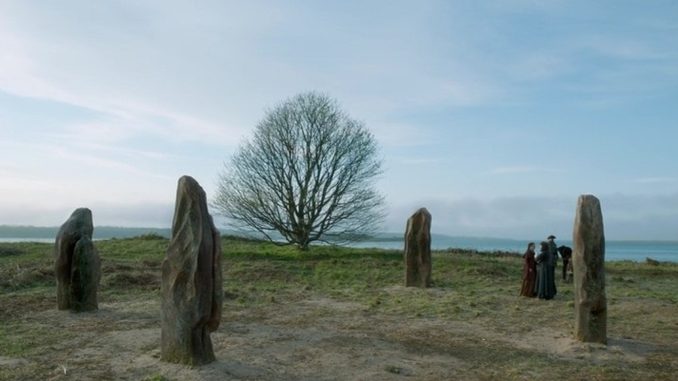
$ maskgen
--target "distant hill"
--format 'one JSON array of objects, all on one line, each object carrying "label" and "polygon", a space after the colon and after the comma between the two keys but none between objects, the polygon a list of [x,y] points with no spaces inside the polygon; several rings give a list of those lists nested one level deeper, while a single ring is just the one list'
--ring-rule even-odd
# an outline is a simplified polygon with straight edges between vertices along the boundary
[{"label": "distant hill", "polygon": [[[95,239],[126,238],[133,237],[145,234],[157,234],[169,238],[170,234],[170,228],[150,228],[128,227],[100,226],[95,226],[93,237]],[[24,239],[28,238],[47,239],[56,237],[59,227],[16,226],[10,225],[0,225],[0,238],[20,238]]]},{"label": "distant hill", "polygon": [[[171,228],[132,227],[108,226],[94,226],[93,239],[129,238],[147,234],[155,234],[169,238],[171,233]],[[59,230],[58,226],[47,227],[35,226],[0,225],[0,239],[54,239]],[[241,236],[253,236],[253,235],[224,228],[218,228],[222,236],[228,235]]]},{"label": "distant hill", "polygon": [[[157,234],[169,239],[171,232],[170,228],[123,227],[116,226],[95,226],[93,239],[127,238],[134,237],[145,234]],[[44,239],[55,238],[59,228],[58,226],[47,227],[33,226],[0,225],[0,238],[35,238]],[[383,232],[370,236],[361,237],[356,241],[383,242],[402,242],[404,237],[402,233]],[[487,243],[492,241],[503,242],[507,241],[507,239],[485,237],[454,237],[442,234],[432,233],[432,241],[446,241],[460,239],[466,242],[476,240],[479,242]],[[226,228],[219,228],[222,235],[229,235],[259,237],[256,233],[249,233],[231,230]]]}]

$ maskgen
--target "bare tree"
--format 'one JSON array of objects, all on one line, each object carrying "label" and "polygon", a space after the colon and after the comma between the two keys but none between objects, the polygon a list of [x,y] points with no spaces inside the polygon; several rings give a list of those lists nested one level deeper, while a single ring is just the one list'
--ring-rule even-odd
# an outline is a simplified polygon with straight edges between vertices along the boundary
[{"label": "bare tree", "polygon": [[383,198],[374,188],[374,180],[382,172],[375,138],[362,123],[351,118],[341,110],[336,101],[326,95],[310,92],[290,98],[268,112],[256,127],[253,138],[243,143],[220,175],[214,206],[230,219],[234,226],[256,230],[272,241],[283,240],[305,250],[312,241],[349,241],[374,231],[383,218]]}]

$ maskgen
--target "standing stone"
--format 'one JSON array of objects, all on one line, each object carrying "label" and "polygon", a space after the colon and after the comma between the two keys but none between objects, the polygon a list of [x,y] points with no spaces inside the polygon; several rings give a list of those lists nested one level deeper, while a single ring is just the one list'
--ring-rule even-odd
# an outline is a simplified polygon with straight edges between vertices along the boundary
[{"label": "standing stone", "polygon": [[179,178],[172,229],[172,237],[162,267],[161,359],[164,361],[192,365],[206,364],[215,360],[210,334],[218,328],[220,322],[222,303],[221,246],[220,236],[208,212],[205,193],[196,180],[188,176]]},{"label": "standing stone", "polygon": [[605,288],[605,277],[604,264],[605,244],[602,211],[599,200],[591,195],[581,195],[578,200],[573,235],[574,250],[573,257],[574,282],[575,290],[575,336],[578,340],[606,344],[607,306]]},{"label": "standing stone", "polygon": [[93,231],[92,212],[86,208],[79,208],[74,211],[70,217],[61,227],[57,235],[55,245],[55,273],[57,285],[57,304],[59,310],[90,311],[98,309],[97,296],[97,291],[101,275],[101,266],[99,257],[91,239]]},{"label": "standing stone", "polygon": [[408,219],[405,234],[405,246],[404,251],[406,272],[405,277],[405,285],[408,287],[412,286],[425,288],[431,286],[431,238],[430,234],[431,222],[431,215],[426,208],[420,208]]}]

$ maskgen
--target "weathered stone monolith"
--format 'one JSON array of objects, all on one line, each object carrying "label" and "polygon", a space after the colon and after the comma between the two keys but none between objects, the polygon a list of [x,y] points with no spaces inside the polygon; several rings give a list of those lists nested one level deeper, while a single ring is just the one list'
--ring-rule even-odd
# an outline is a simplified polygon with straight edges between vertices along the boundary
[{"label": "weathered stone monolith", "polygon": [[599,199],[591,195],[581,195],[578,200],[573,235],[573,242],[574,246],[573,261],[575,296],[575,336],[578,340],[606,344],[607,308],[605,285],[604,257],[605,253],[605,244],[603,220]]},{"label": "weathered stone monolith", "polygon": [[405,246],[404,250],[405,262],[405,285],[408,287],[412,286],[425,288],[431,286],[431,238],[430,234],[431,222],[431,215],[426,208],[420,208],[408,219],[405,234]]},{"label": "weathered stone monolith", "polygon": [[210,334],[218,328],[220,322],[222,305],[221,244],[220,236],[208,212],[205,193],[196,180],[188,176],[179,178],[172,229],[172,237],[162,267],[161,359],[164,361],[192,365],[206,364],[215,360]]},{"label": "weathered stone monolith", "polygon": [[90,311],[98,309],[97,292],[101,274],[101,266],[99,257],[91,239],[93,231],[92,212],[86,208],[80,208],[75,210],[69,218],[61,227],[57,235],[55,245],[55,272],[57,287],[57,305],[59,310]]}]

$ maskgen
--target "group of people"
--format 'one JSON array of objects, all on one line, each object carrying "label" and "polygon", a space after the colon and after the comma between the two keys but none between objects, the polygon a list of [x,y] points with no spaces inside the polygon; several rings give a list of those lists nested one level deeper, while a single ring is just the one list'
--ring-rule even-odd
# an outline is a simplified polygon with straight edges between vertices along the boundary
[{"label": "group of people", "polygon": [[557,247],[555,242],[556,236],[550,235],[547,240],[540,243],[540,250],[538,254],[535,253],[535,242],[530,242],[526,251],[523,256],[524,260],[522,288],[521,286],[520,296],[532,297],[536,297],[547,300],[551,299],[557,294],[557,290],[555,280],[555,270],[557,266],[558,258],[559,253],[563,261],[562,276],[564,281],[568,282],[572,280],[572,265],[571,261],[572,253],[572,249],[566,246]]}]

